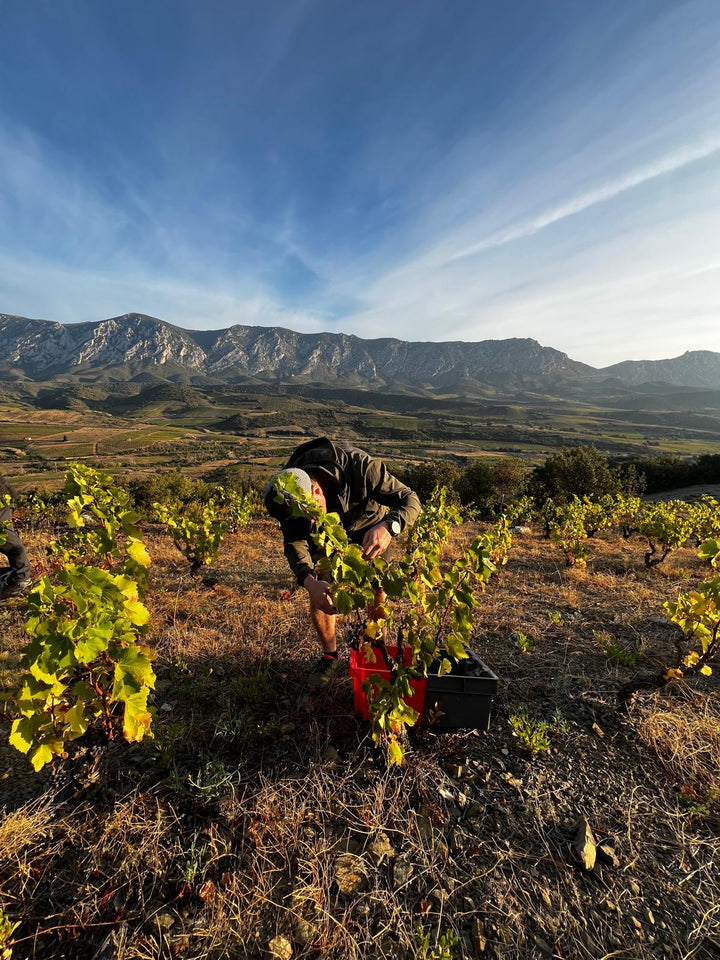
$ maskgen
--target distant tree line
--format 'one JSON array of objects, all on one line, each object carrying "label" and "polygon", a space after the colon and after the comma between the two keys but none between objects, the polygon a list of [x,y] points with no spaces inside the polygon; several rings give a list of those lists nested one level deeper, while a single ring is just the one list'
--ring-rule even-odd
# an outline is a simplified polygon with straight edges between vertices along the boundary
[{"label": "distant tree line", "polygon": [[525,494],[532,496],[538,505],[551,498],[557,504],[570,501],[575,496],[597,498],[607,494],[635,495],[656,493],[699,484],[720,483],[720,454],[704,454],[688,460],[670,454],[619,461],[609,459],[592,445],[561,449],[533,468],[520,458],[506,457],[494,461],[480,457],[464,465],[453,461],[437,459],[426,461],[397,471],[398,475],[417,492],[421,499],[427,499],[436,485],[446,486],[455,502],[489,513],[502,509],[505,504]]},{"label": "distant tree line", "polygon": [[[455,460],[434,459],[407,466],[393,465],[393,472],[416,491],[423,501],[427,500],[436,486],[446,486],[451,501],[472,508],[485,517],[503,511],[508,504],[525,495],[531,496],[539,508],[548,498],[557,504],[569,503],[576,496],[596,499],[608,494],[640,495],[657,493],[694,485],[720,483],[720,454],[703,454],[688,460],[669,454],[618,461],[608,458],[592,445],[561,449],[533,467],[521,457],[477,457],[463,463]],[[116,479],[118,484],[127,489],[141,514],[146,515],[154,502],[205,503],[216,495],[218,485],[243,494],[262,491],[268,476],[256,469],[239,471],[236,466],[215,467],[200,479],[178,470]],[[39,496],[49,508],[59,501],[57,493],[39,489],[18,499],[18,506],[24,506],[27,499]]]},{"label": "distant tree line", "polygon": [[652,457],[640,458],[625,462],[624,469],[632,468],[645,478],[645,493],[656,493],[695,485],[720,483],[720,454],[703,454],[688,460],[669,454]]}]

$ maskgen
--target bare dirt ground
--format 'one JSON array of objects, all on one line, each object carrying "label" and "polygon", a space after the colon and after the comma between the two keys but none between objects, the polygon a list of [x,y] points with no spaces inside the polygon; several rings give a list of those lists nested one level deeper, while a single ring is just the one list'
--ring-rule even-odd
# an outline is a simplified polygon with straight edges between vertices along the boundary
[{"label": "bare dirt ground", "polygon": [[[153,645],[158,652],[155,739],[133,747],[85,742],[56,773],[33,774],[26,759],[6,745],[11,709],[4,713],[0,749],[0,908],[18,926],[12,937],[12,958],[314,958],[369,960],[553,957],[580,960],[712,960],[720,955],[720,808],[720,716],[716,675],[636,699],[628,713],[617,708],[616,690],[634,675],[659,670],[672,657],[674,629],[663,617],[662,603],[709,575],[691,549],[682,549],[653,570],[645,570],[641,540],[595,539],[589,569],[567,569],[558,550],[536,533],[516,538],[509,561],[480,599],[474,648],[501,678],[489,732],[412,732],[406,766],[388,769],[352,710],[351,680],[339,678],[311,716],[297,711],[295,702],[317,652],[301,592],[293,587],[273,524],[258,520],[228,539],[209,584],[187,577],[184,561],[168,540],[151,529],[146,536],[154,564],[150,594]],[[23,601],[12,601],[0,609],[2,685],[13,688],[23,636]],[[550,749],[533,758],[513,735],[510,721],[526,707],[531,719],[546,722]],[[591,870],[580,853],[589,827],[599,848]],[[608,639],[638,660],[630,667],[605,654]],[[30,553],[40,558],[46,534],[27,534]],[[453,550],[478,528],[468,524],[457,533]],[[518,631],[528,638],[530,653],[517,648]]]}]

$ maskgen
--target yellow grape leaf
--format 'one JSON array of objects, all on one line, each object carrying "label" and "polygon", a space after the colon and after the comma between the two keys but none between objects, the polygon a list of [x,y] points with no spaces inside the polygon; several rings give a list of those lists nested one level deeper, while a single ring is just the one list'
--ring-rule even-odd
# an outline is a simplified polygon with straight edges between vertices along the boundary
[{"label": "yellow grape leaf", "polygon": [[138,598],[138,587],[136,581],[123,575],[120,574],[113,577],[115,584],[127,600],[132,601],[136,601]]},{"label": "yellow grape leaf", "polygon": [[377,620],[372,620],[366,621],[364,629],[365,635],[371,639],[377,639],[382,636],[386,621],[381,619]]},{"label": "yellow grape leaf", "polygon": [[362,652],[364,660],[368,663],[372,664],[376,663],[377,659],[376,653],[373,648],[371,643],[367,642],[362,644]]},{"label": "yellow grape leaf", "polygon": [[133,539],[128,539],[126,546],[126,550],[129,556],[138,564],[146,568],[150,566],[150,557],[147,550],[141,541]]},{"label": "yellow grape leaf", "polygon": [[683,671],[677,668],[669,668],[664,675],[664,680],[680,679],[684,676]]},{"label": "yellow grape leaf", "polygon": [[89,720],[85,717],[84,706],[83,702],[79,702],[65,713],[65,720],[74,734],[81,735],[85,733],[89,724]]},{"label": "yellow grape leaf", "polygon": [[36,772],[39,772],[42,768],[44,766],[52,760],[53,754],[49,746],[42,744],[38,748],[31,757],[31,762]]},{"label": "yellow grape leaf", "polygon": [[398,765],[402,765],[404,757],[404,750],[401,744],[400,744],[393,735],[388,744],[388,759],[391,764]]},{"label": "yellow grape leaf", "polygon": [[712,675],[712,668],[707,665],[703,665],[705,666],[701,667],[699,672],[704,675],[708,676]]},{"label": "yellow grape leaf", "polygon": [[152,719],[152,715],[149,711],[135,713],[126,709],[124,718],[123,731],[125,739],[130,742],[140,742],[146,734],[152,737],[150,730]]},{"label": "yellow grape leaf", "polygon": [[9,742],[11,746],[23,753],[27,754],[32,744],[32,734],[28,728],[29,724],[27,718],[20,718],[13,721]]}]

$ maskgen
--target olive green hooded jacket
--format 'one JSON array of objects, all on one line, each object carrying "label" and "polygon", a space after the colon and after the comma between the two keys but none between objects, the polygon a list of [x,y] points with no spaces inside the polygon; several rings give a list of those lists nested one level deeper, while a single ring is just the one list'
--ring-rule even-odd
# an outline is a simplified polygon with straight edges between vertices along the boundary
[{"label": "olive green hooded jacket", "polygon": [[[362,539],[362,532],[383,520],[398,521],[402,530],[414,524],[422,509],[418,495],[389,472],[383,461],[353,446],[337,444],[324,437],[307,442],[296,449],[285,466],[327,474],[332,481],[327,499],[328,512],[337,512],[346,531],[358,542]],[[285,556],[300,585],[314,571],[310,522],[303,518],[288,518],[280,523],[283,535]]]}]

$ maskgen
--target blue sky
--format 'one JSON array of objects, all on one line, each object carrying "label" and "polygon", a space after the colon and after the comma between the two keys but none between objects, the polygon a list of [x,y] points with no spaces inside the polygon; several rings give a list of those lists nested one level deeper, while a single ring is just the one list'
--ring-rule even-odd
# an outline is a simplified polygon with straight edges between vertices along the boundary
[{"label": "blue sky", "polygon": [[137,311],[200,330],[244,323],[426,340],[532,337],[595,366],[626,359],[670,357],[691,349],[720,350],[720,4],[715,0],[508,0],[504,3],[481,0],[291,0],[256,3],[222,0],[37,0],[4,4],[0,74],[0,312],[76,323]]}]

